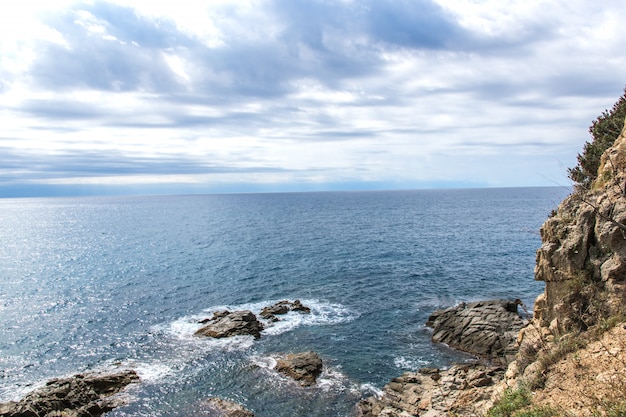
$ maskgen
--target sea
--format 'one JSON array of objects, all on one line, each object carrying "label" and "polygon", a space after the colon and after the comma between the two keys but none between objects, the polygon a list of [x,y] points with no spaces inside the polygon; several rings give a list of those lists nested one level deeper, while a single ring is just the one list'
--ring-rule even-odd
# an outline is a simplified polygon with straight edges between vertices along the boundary
[{"label": "sea", "polygon": [[[460,302],[499,298],[520,299],[530,308],[545,284],[533,280],[535,254],[540,245],[539,227],[571,189],[560,187],[355,192],[0,199],[0,402],[18,399],[50,379],[84,372],[135,369],[142,379],[125,392],[130,403],[111,412],[106,416],[210,416],[205,400],[213,396],[240,402],[258,417],[351,416],[359,399],[379,394],[384,384],[404,372],[426,367],[443,367],[473,358],[432,342],[425,322],[434,310],[453,306]],[[292,312],[267,326],[258,340],[249,335],[215,340],[193,336],[203,319],[222,309],[259,311],[277,301],[298,299],[312,310],[309,315]],[[312,350],[320,354],[325,368],[315,387],[302,387],[271,369],[278,355]]]}]

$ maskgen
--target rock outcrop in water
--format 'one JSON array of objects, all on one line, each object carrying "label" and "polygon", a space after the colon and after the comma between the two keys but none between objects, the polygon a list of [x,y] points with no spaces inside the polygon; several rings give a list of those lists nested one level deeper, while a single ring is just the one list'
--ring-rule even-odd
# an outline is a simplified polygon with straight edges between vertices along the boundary
[{"label": "rock outcrop in water", "polygon": [[80,374],[67,378],[50,380],[45,386],[30,393],[18,402],[0,404],[0,417],[96,417],[127,403],[127,399],[115,394],[117,394],[129,384],[140,381],[136,371],[128,370],[112,374],[102,374],[98,373]]},{"label": "rock outcrop in water", "polygon": [[[484,409],[490,402],[493,393],[504,376],[504,368],[480,363],[454,365],[447,370],[431,369],[423,369],[417,372],[406,373],[400,377],[393,380],[383,388],[383,396],[366,398],[357,405],[357,415],[363,417],[404,416],[427,416],[432,417],[456,415],[469,416],[481,416]],[[432,340],[436,343],[445,343],[456,349],[479,356],[491,363],[504,364],[516,354],[518,333],[526,322],[518,315],[518,301],[493,300],[461,304],[444,310],[439,310],[430,315],[427,325],[434,329]]]},{"label": "rock outcrop in water", "polygon": [[432,341],[436,343],[444,343],[453,348],[476,355],[490,361],[505,364],[513,360],[517,350],[517,334],[526,324],[518,313],[518,307],[519,301],[494,300],[468,303],[462,303],[458,306],[434,312],[430,317],[427,325],[433,328]]},{"label": "rock outcrop in water", "polygon": [[254,417],[254,413],[242,406],[242,405],[232,401],[214,397],[206,401],[207,404],[212,416],[217,417]]},{"label": "rock outcrop in water", "polygon": [[276,315],[282,315],[286,314],[291,311],[299,312],[305,314],[309,314],[312,310],[308,307],[303,305],[300,300],[291,301],[283,300],[271,306],[268,306],[262,309],[260,316],[265,319],[273,321],[277,321],[281,320]]},{"label": "rock outcrop in water", "polygon": [[314,352],[304,352],[300,353],[289,354],[284,357],[277,360],[277,363],[274,369],[278,372],[290,377],[297,381],[303,386],[310,386],[315,384],[318,376],[321,374],[323,365],[322,361],[318,354]]},{"label": "rock outcrop in water", "polygon": [[203,336],[215,338],[220,338],[247,335],[251,335],[256,338],[260,338],[263,325],[251,311],[247,310],[233,312],[227,311],[216,312],[211,319],[204,320],[205,325],[194,333],[199,336]]}]

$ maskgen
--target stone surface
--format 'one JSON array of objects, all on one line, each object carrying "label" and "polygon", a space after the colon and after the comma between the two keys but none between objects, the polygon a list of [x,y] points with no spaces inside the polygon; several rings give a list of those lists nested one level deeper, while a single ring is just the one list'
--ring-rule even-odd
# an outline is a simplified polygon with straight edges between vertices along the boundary
[{"label": "stone surface", "polygon": [[309,386],[315,384],[318,376],[321,374],[323,364],[321,359],[317,353],[313,352],[303,352],[301,353],[289,354],[283,358],[278,359],[275,370],[288,376],[299,382],[302,386]]},{"label": "stone surface", "polygon": [[112,374],[102,374],[98,373],[80,374],[67,378],[49,380],[45,386],[30,393],[18,402],[7,403],[0,405],[0,417],[83,417],[99,416],[117,407],[126,403],[126,399],[115,395],[131,383],[139,381],[139,378],[135,371],[128,370]]},{"label": "stone surface", "polygon": [[[620,323],[597,342],[598,335],[611,321],[622,320],[626,313],[626,126],[615,142],[602,156],[597,178],[587,190],[579,187],[561,203],[541,227],[542,245],[536,253],[535,279],[546,282],[545,290],[535,301],[533,320],[520,333],[518,338],[519,348],[516,358],[508,367],[505,378],[495,391],[494,400],[508,388],[522,385],[535,387],[532,400],[538,405],[555,406],[578,415],[605,415],[607,411],[597,407],[618,397],[621,401],[625,396],[626,376],[623,357],[610,351],[613,346],[622,352],[626,351],[626,332]],[[616,378],[611,384],[596,384],[596,378],[607,373]]]},{"label": "stone surface", "polygon": [[424,369],[417,372],[406,373],[399,377],[394,379],[384,387],[382,397],[371,397],[361,401],[356,408],[356,415],[360,417],[423,416],[433,417],[454,415],[471,416],[482,416],[486,405],[497,382],[502,379],[504,372],[502,368],[490,367],[480,364],[456,365],[447,370],[431,369]]},{"label": "stone surface", "polygon": [[209,406],[210,410],[215,417],[254,417],[254,413],[242,406],[242,405],[232,401],[214,397],[207,400],[207,405]]},{"label": "stone surface", "polygon": [[211,319],[204,321],[207,324],[194,333],[199,336],[204,336],[208,337],[219,338],[247,335],[251,335],[256,338],[260,338],[260,333],[263,329],[263,325],[258,320],[256,316],[248,310],[230,312],[226,311],[216,312]]},{"label": "stone surface", "polygon": [[[545,294],[535,305],[535,316],[541,326],[548,327],[555,319],[556,332],[566,332],[586,321],[592,323],[594,311],[586,317],[587,303],[571,290],[594,281],[600,283],[601,290],[607,290],[606,307],[610,314],[620,312],[625,301],[626,285],[626,126],[614,143],[602,156],[597,179],[588,190],[579,189],[564,200],[553,214],[541,227],[542,247],[538,250],[535,271],[535,279],[546,282]],[[573,317],[578,312],[581,317]]]},{"label": "stone surface", "polygon": [[458,306],[434,312],[430,317],[427,325],[433,328],[432,340],[436,343],[444,343],[453,348],[477,355],[488,360],[503,363],[507,363],[514,359],[517,348],[517,334],[526,323],[518,313],[518,303],[514,301],[499,300],[468,303],[462,303]]},{"label": "stone surface", "polygon": [[276,315],[281,315],[286,314],[291,311],[295,311],[306,314],[310,313],[311,311],[309,307],[303,305],[300,300],[291,301],[283,300],[271,306],[267,306],[261,310],[260,315],[262,318],[274,321],[278,321],[279,319]]}]

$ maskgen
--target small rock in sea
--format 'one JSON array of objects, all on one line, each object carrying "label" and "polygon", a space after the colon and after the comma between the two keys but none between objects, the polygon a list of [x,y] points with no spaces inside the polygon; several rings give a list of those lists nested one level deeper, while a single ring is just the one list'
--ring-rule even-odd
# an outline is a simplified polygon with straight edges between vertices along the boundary
[{"label": "small rock in sea", "polygon": [[275,315],[281,315],[286,314],[291,311],[296,311],[305,314],[311,313],[311,309],[308,307],[303,305],[300,300],[296,300],[292,302],[287,300],[283,300],[278,302],[271,306],[264,307],[260,313],[262,318],[274,321],[280,321]]},{"label": "small rock in sea", "polygon": [[251,335],[256,338],[260,338],[260,333],[263,329],[263,325],[258,320],[256,316],[248,310],[230,312],[228,311],[218,312],[214,314],[213,318],[208,321],[206,325],[195,332],[196,335],[218,338],[230,337],[244,335]]},{"label": "small rock in sea", "polygon": [[197,322],[200,324],[205,324],[211,321],[219,318],[224,317],[230,314],[231,313],[227,310],[224,310],[220,311],[214,312],[212,317],[210,318],[206,318]]},{"label": "small rock in sea", "polygon": [[315,384],[318,376],[321,374],[323,362],[317,353],[310,351],[312,352],[306,352],[291,354],[287,355],[283,358],[278,359],[275,370],[297,381],[303,386],[310,386]]},{"label": "small rock in sea", "polygon": [[207,400],[207,403],[212,410],[217,414],[216,417],[254,417],[254,413],[242,406],[242,405],[232,401],[214,397]]}]

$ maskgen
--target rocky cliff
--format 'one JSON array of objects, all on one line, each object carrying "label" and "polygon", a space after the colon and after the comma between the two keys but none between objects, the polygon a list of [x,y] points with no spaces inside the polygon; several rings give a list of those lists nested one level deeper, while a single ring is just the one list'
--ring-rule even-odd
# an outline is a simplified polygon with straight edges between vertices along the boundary
[{"label": "rocky cliff", "polygon": [[[626,416],[626,125],[611,147],[602,154],[597,177],[585,187],[579,186],[553,212],[541,228],[542,245],[537,252],[535,278],[546,283],[545,290],[536,300],[532,319],[518,332],[516,344],[503,337],[519,328],[516,321],[507,321],[496,341],[507,340],[504,357],[508,360],[515,344],[517,349],[505,372],[492,365],[478,364],[452,367],[446,370],[424,370],[403,375],[386,385],[382,397],[363,400],[357,408],[357,415],[367,417],[390,416],[445,416],[452,415],[502,417],[543,416]],[[440,325],[434,329],[434,341],[442,341],[463,350],[476,353],[485,358],[475,347],[490,347],[484,335],[477,339],[465,337],[464,330],[473,328],[467,324],[475,323],[481,332],[491,329],[483,324],[493,322],[482,309],[468,321],[466,311],[473,311],[464,305],[432,314],[430,322]],[[436,339],[439,331],[444,331],[449,337]]]},{"label": "rocky cliff", "polygon": [[535,278],[546,283],[545,290],[536,300],[533,320],[519,334],[519,350],[515,360],[510,366],[493,400],[501,398],[504,391],[525,389],[532,393],[532,407],[542,407],[557,415],[568,413],[578,416],[597,415],[626,415],[626,362],[624,353],[626,349],[626,192],[626,126],[614,143],[602,156],[597,177],[588,188],[579,187],[559,205],[541,228],[542,246],[537,252]]}]

